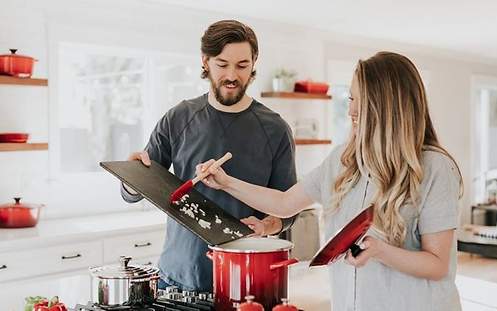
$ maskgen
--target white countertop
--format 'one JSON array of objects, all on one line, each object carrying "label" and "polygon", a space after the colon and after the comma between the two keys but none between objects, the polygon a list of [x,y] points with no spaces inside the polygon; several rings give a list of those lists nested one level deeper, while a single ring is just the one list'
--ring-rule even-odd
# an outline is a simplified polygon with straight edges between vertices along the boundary
[{"label": "white countertop", "polygon": [[28,248],[34,246],[39,247],[41,243],[44,246],[54,245],[67,241],[87,240],[90,236],[96,238],[106,236],[118,235],[122,233],[150,231],[165,229],[166,218],[166,214],[161,211],[155,210],[150,211],[134,211],[104,214],[85,217],[70,218],[47,220],[41,220],[36,227],[31,228],[13,229],[0,229],[0,253],[3,252]]}]

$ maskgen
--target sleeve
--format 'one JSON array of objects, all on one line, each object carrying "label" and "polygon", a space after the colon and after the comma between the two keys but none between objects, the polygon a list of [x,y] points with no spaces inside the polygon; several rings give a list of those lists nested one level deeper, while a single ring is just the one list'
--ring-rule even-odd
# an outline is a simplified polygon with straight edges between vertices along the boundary
[{"label": "sleeve", "polygon": [[[291,130],[287,124],[285,123],[286,129],[275,153],[273,157],[271,175],[269,180],[268,187],[284,191],[288,190],[291,187],[296,184],[297,180],[296,176],[295,157],[295,146]],[[282,219],[283,226],[282,231],[288,230],[293,224],[297,216],[293,216],[293,217]]]},{"label": "sleeve", "polygon": [[[145,148],[149,155],[150,159],[155,161],[164,167],[169,169],[172,161],[171,148],[170,130],[169,123],[169,117],[167,112],[156,125],[150,136],[149,140]],[[121,195],[124,200],[129,203],[135,203],[141,200],[143,196],[139,194],[132,194],[129,192],[127,190],[121,182]]]},{"label": "sleeve", "polygon": [[460,179],[458,171],[453,161],[445,156],[440,156],[440,160],[434,161],[432,168],[432,173],[427,182],[426,198],[421,208],[418,228],[421,235],[425,234],[434,233],[457,228],[458,224],[458,213],[460,186]]},{"label": "sleeve", "polygon": [[333,161],[333,151],[323,161],[320,165],[316,167],[304,176],[301,181],[305,192],[313,201],[324,205],[324,191],[331,191],[330,187],[331,177],[327,175],[332,173],[331,169],[331,165]]}]

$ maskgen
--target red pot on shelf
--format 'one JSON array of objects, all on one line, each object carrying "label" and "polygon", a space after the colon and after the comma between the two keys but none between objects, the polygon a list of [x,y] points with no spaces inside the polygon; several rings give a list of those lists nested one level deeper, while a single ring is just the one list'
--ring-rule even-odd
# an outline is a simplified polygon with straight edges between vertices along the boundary
[{"label": "red pot on shelf", "polygon": [[32,57],[23,55],[16,54],[17,49],[10,49],[11,54],[0,55],[0,74],[14,76],[20,78],[30,78],[33,72],[34,62],[38,61]]},{"label": "red pot on shelf", "polygon": [[244,238],[217,246],[208,246],[211,250],[206,254],[213,262],[213,288],[216,310],[233,310],[234,304],[240,304],[245,296],[254,296],[256,301],[260,303],[266,310],[270,310],[280,302],[282,298],[288,297],[288,266],[297,262],[297,259],[289,259],[289,250],[294,247],[291,242],[281,239],[252,237]]},{"label": "red pot on shelf", "polygon": [[39,217],[40,209],[45,205],[39,204],[28,204],[20,202],[21,198],[14,198],[15,203],[9,203],[0,205],[0,228],[20,228],[33,227],[37,224]]},{"label": "red pot on shelf", "polygon": [[26,143],[29,137],[29,134],[27,133],[0,133],[0,143]]}]

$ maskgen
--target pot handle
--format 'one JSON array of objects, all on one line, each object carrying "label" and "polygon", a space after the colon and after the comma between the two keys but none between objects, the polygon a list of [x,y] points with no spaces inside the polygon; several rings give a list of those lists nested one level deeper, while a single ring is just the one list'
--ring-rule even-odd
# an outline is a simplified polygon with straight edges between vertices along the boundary
[{"label": "pot handle", "polygon": [[207,253],[206,251],[206,257],[208,257],[212,262],[213,260],[213,252],[212,251],[208,251]]},{"label": "pot handle", "polygon": [[295,258],[293,258],[287,260],[275,263],[270,265],[270,270],[273,270],[289,266],[290,265],[294,264],[299,262],[299,260]]}]

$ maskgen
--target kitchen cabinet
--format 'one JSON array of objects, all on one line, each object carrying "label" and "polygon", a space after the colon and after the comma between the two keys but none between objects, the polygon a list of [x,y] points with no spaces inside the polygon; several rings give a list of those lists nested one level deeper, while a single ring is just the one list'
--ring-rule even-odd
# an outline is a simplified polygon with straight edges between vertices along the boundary
[{"label": "kitchen cabinet", "polygon": [[91,297],[91,278],[88,268],[92,266],[99,266],[109,264],[117,264],[120,255],[132,256],[131,264],[150,265],[157,265],[165,236],[165,214],[160,211],[141,211],[109,214],[79,218],[41,221],[35,228],[15,229],[0,229],[0,300],[2,304],[1,310],[23,310],[24,297],[40,295],[49,297],[58,295],[70,308],[79,303],[87,303]]},{"label": "kitchen cabinet", "polygon": [[[48,143],[0,143],[0,152],[15,151],[31,151],[48,150]],[[0,85],[7,85],[30,86],[48,86],[48,79],[20,78],[6,76],[0,76]]]}]

